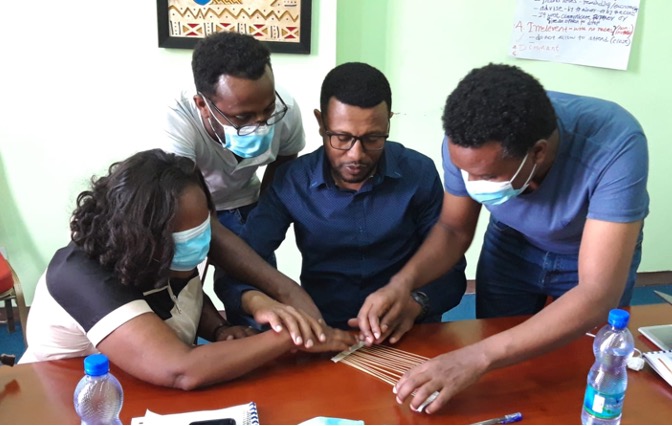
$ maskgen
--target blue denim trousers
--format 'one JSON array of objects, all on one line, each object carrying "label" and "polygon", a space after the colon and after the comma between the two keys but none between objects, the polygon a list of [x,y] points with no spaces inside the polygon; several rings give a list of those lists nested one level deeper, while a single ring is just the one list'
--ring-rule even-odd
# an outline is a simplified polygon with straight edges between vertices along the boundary
[{"label": "blue denim trousers", "polygon": [[[528,242],[521,233],[491,217],[490,222],[486,231],[477,268],[476,279],[476,318],[489,318],[493,317],[534,314],[544,308],[548,298],[555,300],[578,284],[578,254],[559,254],[539,249]],[[625,289],[620,301],[620,306],[628,306],[631,300],[637,269],[641,260],[641,251],[642,233],[640,233]]]}]

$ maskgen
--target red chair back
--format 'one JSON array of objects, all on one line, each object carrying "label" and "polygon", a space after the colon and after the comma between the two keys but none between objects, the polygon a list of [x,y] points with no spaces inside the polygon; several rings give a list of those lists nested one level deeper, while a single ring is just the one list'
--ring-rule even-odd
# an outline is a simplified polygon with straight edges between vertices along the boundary
[{"label": "red chair back", "polygon": [[14,283],[10,267],[8,263],[4,257],[0,253],[0,294],[4,293],[8,291],[13,288]]}]

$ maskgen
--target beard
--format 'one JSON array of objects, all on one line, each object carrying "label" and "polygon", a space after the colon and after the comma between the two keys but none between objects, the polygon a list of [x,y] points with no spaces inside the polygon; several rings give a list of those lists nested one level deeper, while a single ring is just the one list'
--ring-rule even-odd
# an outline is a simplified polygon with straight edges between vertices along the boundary
[{"label": "beard", "polygon": [[333,175],[335,179],[347,183],[360,183],[365,181],[373,174],[375,167],[371,163],[353,162],[348,163],[342,163],[336,167],[332,167]]}]

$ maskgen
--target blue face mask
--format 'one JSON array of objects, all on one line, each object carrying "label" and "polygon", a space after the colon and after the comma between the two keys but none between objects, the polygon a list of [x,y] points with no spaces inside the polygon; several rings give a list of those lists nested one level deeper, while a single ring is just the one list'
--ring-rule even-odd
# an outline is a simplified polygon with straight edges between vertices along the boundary
[{"label": "blue face mask", "polygon": [[220,143],[235,154],[243,158],[253,158],[259,156],[268,150],[272,144],[275,126],[262,125],[257,128],[253,133],[243,136],[238,135],[235,127],[223,125],[225,136],[227,143],[223,143],[220,138]]},{"label": "blue face mask", "polygon": [[193,269],[206,259],[210,246],[211,237],[210,216],[204,222],[196,228],[178,232],[172,234],[175,247],[170,269],[176,271],[189,271]]},{"label": "blue face mask", "polygon": [[211,116],[224,130],[224,140],[220,136],[215,129],[209,117],[208,119],[211,129],[222,146],[242,158],[252,158],[260,156],[270,148],[273,140],[275,126],[270,126],[266,124],[259,125],[252,133],[243,136],[238,135],[238,131],[234,126],[226,125],[219,121],[213,113],[207,100],[205,103],[209,111]]},{"label": "blue face mask", "polygon": [[472,199],[484,205],[500,205],[524,192],[533,176],[536,169],[536,162],[529,176],[521,188],[513,189],[512,182],[516,178],[526,160],[528,155],[526,154],[514,176],[509,181],[497,182],[483,180],[471,181],[468,178],[468,172],[461,170],[466,189]]}]

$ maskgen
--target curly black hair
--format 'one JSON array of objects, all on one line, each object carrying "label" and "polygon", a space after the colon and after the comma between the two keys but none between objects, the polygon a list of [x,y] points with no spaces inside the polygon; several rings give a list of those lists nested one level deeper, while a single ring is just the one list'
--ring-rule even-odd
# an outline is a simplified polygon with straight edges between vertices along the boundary
[{"label": "curly black hair", "polygon": [[371,108],[385,101],[390,111],[392,104],[391,88],[387,79],[381,71],[367,64],[358,62],[348,62],[340,65],[332,69],[326,76],[321,87],[320,105],[322,114],[326,116],[329,100],[333,97],[345,104],[362,108]]},{"label": "curly black hair", "polygon": [[493,140],[502,144],[504,157],[515,157],[522,158],[538,140],[549,137],[556,128],[556,115],[545,90],[538,80],[514,65],[492,64],[470,71],[447,98],[442,118],[444,130],[451,142],[462,147],[477,148]]},{"label": "curly black hair", "polygon": [[205,193],[209,210],[214,208],[206,183],[198,167],[188,158],[166,153],[159,149],[137,152],[126,160],[112,164],[106,176],[91,179],[91,189],[80,193],[77,198],[77,206],[72,216],[70,224],[72,241],[100,265],[113,271],[124,285],[136,286],[144,291],[165,286],[169,278],[169,270],[174,252],[174,245],[172,237],[172,226],[178,206],[178,198],[185,188],[191,185],[199,186]]},{"label": "curly black hair", "polygon": [[264,44],[250,35],[233,32],[216,32],[198,42],[192,54],[192,71],[197,92],[207,95],[215,95],[217,83],[222,75],[226,75],[253,80],[259,79],[265,72],[267,65],[271,67],[270,51]]}]

